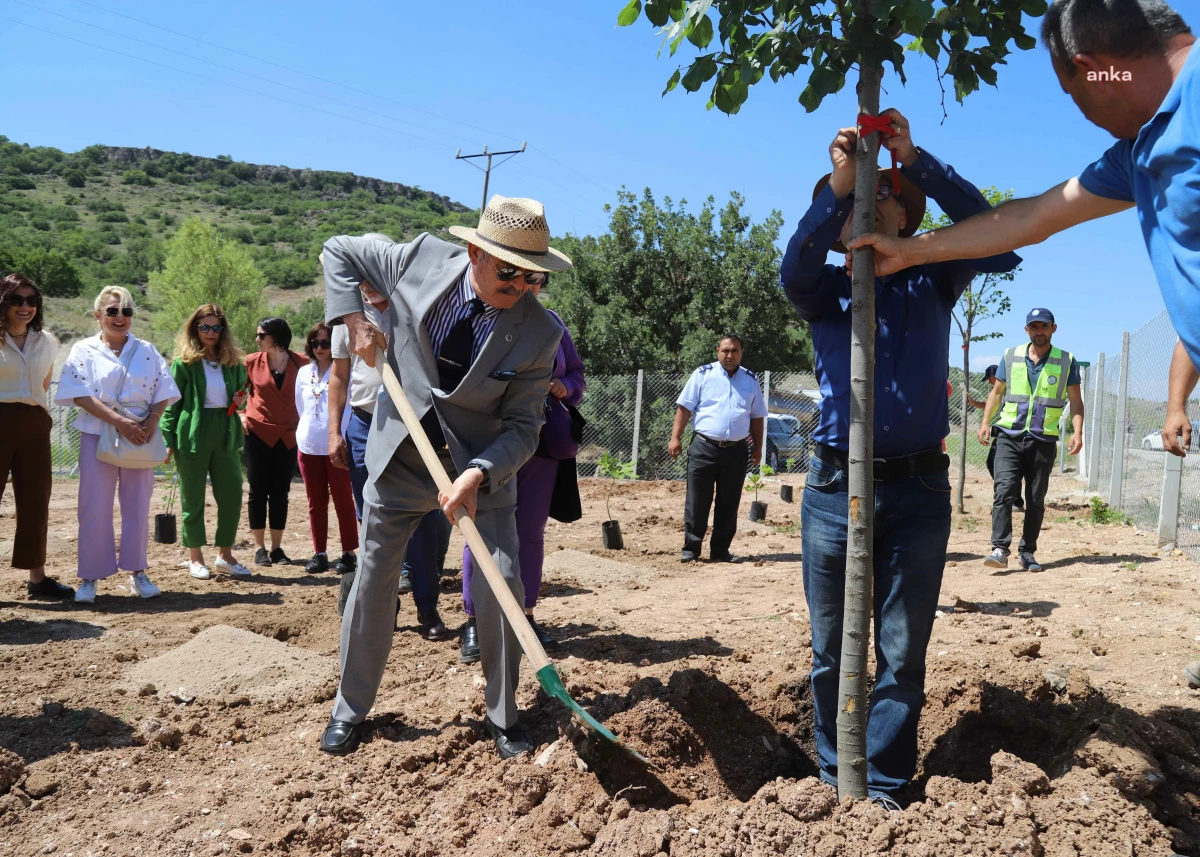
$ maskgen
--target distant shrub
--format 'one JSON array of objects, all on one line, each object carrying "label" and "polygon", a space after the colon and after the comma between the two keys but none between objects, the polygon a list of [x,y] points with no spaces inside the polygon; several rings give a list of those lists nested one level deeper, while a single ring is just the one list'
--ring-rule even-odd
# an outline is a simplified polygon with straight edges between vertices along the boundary
[{"label": "distant shrub", "polygon": [[96,220],[103,223],[125,223],[129,222],[128,216],[122,211],[117,211],[102,211],[97,215]]},{"label": "distant shrub", "polygon": [[319,321],[323,321],[325,317],[325,302],[323,298],[312,297],[306,299],[297,305],[284,308],[278,311],[279,315],[285,319],[293,331],[306,331]]},{"label": "distant shrub", "polygon": [[312,284],[317,275],[316,266],[312,261],[293,255],[289,255],[278,259],[261,262],[259,266],[270,284],[285,289],[290,289],[304,287]]},{"label": "distant shrub", "polygon": [[78,271],[72,262],[59,250],[33,247],[0,249],[0,267],[19,271],[34,281],[48,297],[73,297],[78,295],[82,288],[82,282]]},{"label": "distant shrub", "polygon": [[32,218],[29,225],[34,229],[40,231],[50,231],[52,227],[50,222],[43,218]]},{"label": "distant shrub", "polygon": [[35,190],[37,186],[34,181],[23,176],[10,176],[5,179],[5,183],[10,190]]},{"label": "distant shrub", "polygon": [[231,237],[235,240],[245,244],[254,244],[254,238],[253,233],[245,226],[238,226],[230,231]]},{"label": "distant shrub", "polygon": [[144,170],[138,169],[125,171],[122,175],[122,182],[127,185],[144,186],[149,186],[153,183],[150,177]]},{"label": "distant shrub", "polygon": [[67,171],[64,175],[66,182],[70,187],[77,188],[83,188],[86,184],[86,180],[83,172],[77,169],[73,169]]}]

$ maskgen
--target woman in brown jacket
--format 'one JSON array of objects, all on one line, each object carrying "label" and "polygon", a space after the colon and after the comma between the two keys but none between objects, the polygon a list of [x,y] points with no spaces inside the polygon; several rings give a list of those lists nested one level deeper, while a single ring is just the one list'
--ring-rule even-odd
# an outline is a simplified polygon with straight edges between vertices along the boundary
[{"label": "woman in brown jacket", "polygon": [[[257,547],[255,561],[257,565],[292,564],[280,546],[287,519],[289,493],[296,466],[296,431],[299,419],[295,403],[295,383],[299,368],[308,364],[307,358],[289,350],[292,333],[286,321],[278,317],[268,317],[259,322],[256,336],[259,352],[246,357],[249,397],[243,423],[246,434],[245,453],[249,486],[248,514],[250,527]],[[265,547],[265,530],[268,519],[268,504],[271,535],[271,551]]]}]

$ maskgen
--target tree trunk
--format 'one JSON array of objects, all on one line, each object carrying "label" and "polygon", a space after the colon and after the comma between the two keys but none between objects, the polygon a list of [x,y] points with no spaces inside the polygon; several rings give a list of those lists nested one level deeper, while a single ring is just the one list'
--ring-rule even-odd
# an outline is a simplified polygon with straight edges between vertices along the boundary
[{"label": "tree trunk", "polygon": [[963,356],[963,369],[961,423],[961,439],[959,455],[959,470],[957,490],[957,509],[960,514],[965,514],[964,500],[965,482],[966,452],[969,435],[968,428],[968,420],[971,406],[968,401],[969,385],[969,347],[971,339],[971,320],[968,316],[962,352]]},{"label": "tree trunk", "polygon": [[[873,487],[874,372],[876,319],[875,300],[874,251],[868,247],[853,253],[852,297],[850,426],[848,464],[848,520],[843,637],[841,645],[837,742],[839,799],[847,797],[858,799],[867,797],[866,712],[867,655],[869,650],[872,616],[874,492]],[[852,236],[874,231],[878,169],[879,134],[873,133],[859,138],[856,155],[857,165]],[[878,114],[882,69],[861,63],[858,93],[860,114]]]}]

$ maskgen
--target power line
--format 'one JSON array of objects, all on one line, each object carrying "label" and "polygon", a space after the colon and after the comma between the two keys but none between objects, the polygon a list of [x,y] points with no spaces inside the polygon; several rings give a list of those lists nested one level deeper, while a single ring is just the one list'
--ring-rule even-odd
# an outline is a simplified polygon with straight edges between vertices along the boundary
[{"label": "power line", "polygon": [[302,108],[316,111],[327,115],[377,128],[398,135],[426,142],[441,148],[447,148],[446,143],[395,129],[357,117],[350,116],[316,106],[303,103],[277,95],[263,92],[238,84],[209,77],[189,70],[183,69],[100,45],[0,15],[0,19],[31,29],[97,49],[194,77]]},{"label": "power line", "polygon": [[48,9],[43,8],[25,0],[10,0],[18,4],[123,38],[196,61],[310,96],[327,100],[340,105],[372,114],[393,121],[432,133],[449,135],[447,132],[421,125],[381,112],[275,80],[164,46]]},{"label": "power line", "polygon": [[488,134],[516,140],[516,136],[480,126],[449,117],[384,96],[364,90],[276,62],[206,40],[115,11],[86,0],[74,0],[79,3],[125,19],[187,39],[272,66],[325,83],[387,102],[440,119],[482,131]]},{"label": "power line", "polygon": [[490,175],[493,168],[492,158],[498,155],[509,155],[501,164],[526,151],[526,144],[523,140],[520,150],[509,150],[489,153],[486,145],[481,153],[466,155],[461,155],[461,148],[456,152],[455,159],[464,160],[470,164],[472,159],[486,157],[486,168],[482,168],[485,174],[484,179],[482,201],[480,209],[481,216],[487,204],[487,198]]}]

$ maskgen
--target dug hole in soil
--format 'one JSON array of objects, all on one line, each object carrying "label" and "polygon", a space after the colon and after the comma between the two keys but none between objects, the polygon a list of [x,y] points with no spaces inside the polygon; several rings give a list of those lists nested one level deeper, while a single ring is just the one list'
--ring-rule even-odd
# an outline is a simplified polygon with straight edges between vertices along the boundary
[{"label": "dug hole in soil", "polygon": [[[545,581],[536,616],[562,643],[552,654],[573,697],[651,760],[645,766],[580,729],[524,666],[517,701],[537,747],[531,756],[501,762],[481,730],[483,703],[479,665],[459,666],[457,641],[431,643],[416,635],[413,603],[404,600],[380,694],[356,754],[330,758],[316,749],[337,682],[337,576],[275,566],[247,579],[191,580],[177,546],[151,545],[151,576],[165,594],[145,603],[129,596],[122,575],[102,583],[95,607],[28,601],[20,572],[5,575],[0,597],[0,854],[127,854],[548,855],[581,852],[620,855],[1048,855],[1200,855],[1200,696],[1180,680],[1180,668],[1200,650],[1196,566],[1183,556],[1157,552],[1152,535],[1128,526],[1092,527],[1070,480],[1052,483],[1038,574],[984,569],[991,491],[984,472],[968,480],[968,515],[956,515],[928,664],[927,699],[919,732],[920,766],[903,813],[846,801],[815,777],[808,621],[801,581],[799,514],[802,475],[783,474],[798,502],[772,500],[765,523],[749,523],[744,502],[733,552],[750,559],[740,564],[681,563],[683,485],[651,482],[617,486],[612,506],[625,535],[625,551],[603,551],[604,486],[583,478],[584,520],[548,527]],[[49,573],[67,582],[74,576],[75,484],[66,480],[54,486]],[[455,533],[439,609],[450,628],[462,627],[458,567],[463,540]],[[0,554],[11,549],[13,508],[8,495],[0,506]],[[305,557],[307,535],[294,521],[283,547]]]}]

